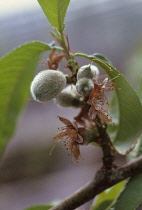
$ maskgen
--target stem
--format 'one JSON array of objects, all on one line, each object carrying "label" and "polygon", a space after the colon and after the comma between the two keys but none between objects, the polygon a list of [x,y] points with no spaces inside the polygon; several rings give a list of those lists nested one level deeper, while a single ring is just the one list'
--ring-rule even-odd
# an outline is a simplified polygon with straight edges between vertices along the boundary
[{"label": "stem", "polygon": [[[72,56],[72,54],[70,52],[70,48],[68,39],[67,35],[66,37],[60,29],[57,33],[57,30],[56,33],[55,33],[51,31],[51,33],[52,35],[59,44],[62,47],[54,46],[53,48],[59,51],[62,51],[65,55],[68,63],[67,67],[69,68],[72,73],[72,76],[75,77],[75,78],[74,78],[71,79],[71,83],[73,83],[76,82],[76,77],[74,76],[76,76],[76,72],[78,68],[78,66],[77,62],[74,61],[74,56]],[[72,81],[73,79],[73,82]]]},{"label": "stem", "polygon": [[123,166],[115,170],[112,170],[112,172],[110,175],[110,170],[103,168],[99,170],[96,174],[95,178],[93,180],[77,191],[72,195],[51,209],[52,210],[72,210],[82,205],[88,201],[92,199],[97,195],[107,189],[129,177],[135,176],[136,175],[140,173],[142,173],[142,157],[140,157],[131,162],[126,164]]},{"label": "stem", "polygon": [[54,46],[53,49],[56,49],[58,51],[62,51],[63,53],[63,48],[58,46]]},{"label": "stem", "polygon": [[68,61],[71,57],[70,56],[70,54],[68,50],[64,36],[62,32],[60,32],[61,36],[61,44],[64,50],[63,51],[65,54]]},{"label": "stem", "polygon": [[102,124],[102,123],[99,117],[98,116],[96,117],[97,119],[98,124],[96,126],[98,130],[100,137],[100,142],[102,147],[103,155],[103,167],[109,170],[111,170],[113,166],[114,156],[113,154],[112,156],[112,152],[110,147],[111,143],[111,142],[106,130],[107,126],[106,124]]}]

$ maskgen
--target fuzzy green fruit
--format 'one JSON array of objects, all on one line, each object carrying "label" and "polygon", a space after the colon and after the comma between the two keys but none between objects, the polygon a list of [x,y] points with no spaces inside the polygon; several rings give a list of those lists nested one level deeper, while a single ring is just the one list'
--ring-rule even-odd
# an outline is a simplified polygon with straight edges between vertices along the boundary
[{"label": "fuzzy green fruit", "polygon": [[95,66],[90,64],[86,65],[85,65],[81,67],[78,71],[77,76],[77,80],[84,78],[93,79],[97,80],[98,78],[99,73],[99,69]]},{"label": "fuzzy green fruit", "polygon": [[83,96],[89,96],[90,92],[93,90],[94,86],[94,84],[92,80],[91,79],[83,78],[81,79],[79,79],[76,84],[76,89],[79,94]]},{"label": "fuzzy green fruit", "polygon": [[64,74],[62,72],[54,70],[44,70],[42,71],[36,75],[31,84],[31,93],[34,100],[41,102],[45,102],[49,101],[54,98],[62,91],[66,84],[66,78]]},{"label": "fuzzy green fruit", "polygon": [[56,98],[55,97],[56,101],[56,102],[59,106],[64,107],[76,107],[76,108],[81,106],[80,95],[77,93],[75,85],[70,85],[68,86],[62,90],[62,92],[58,94]]}]

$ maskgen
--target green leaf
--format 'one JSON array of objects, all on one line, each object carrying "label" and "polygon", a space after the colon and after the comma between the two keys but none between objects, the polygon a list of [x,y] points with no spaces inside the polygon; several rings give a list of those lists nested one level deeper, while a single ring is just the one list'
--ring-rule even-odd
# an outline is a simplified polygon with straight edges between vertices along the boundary
[{"label": "green leaf", "polygon": [[[114,205],[110,206],[113,207],[111,208],[117,210],[121,209],[121,210],[125,209],[130,210],[136,209],[142,202],[142,195],[141,197],[142,191],[142,174],[140,174],[130,179],[125,187],[125,188],[121,194],[119,196]],[[136,158],[141,155],[142,155],[142,134],[139,138],[137,143],[134,149],[129,153],[128,158],[130,160],[132,160]],[[138,90],[138,95],[142,101],[142,94],[141,96],[142,88],[142,82],[141,80]]]},{"label": "green leaf", "polygon": [[64,22],[65,16],[68,6],[70,2],[70,0],[38,0],[39,3],[43,11],[51,25],[56,28],[61,32],[65,31],[64,30]]},{"label": "green leaf", "polygon": [[96,57],[92,55],[88,55],[80,53],[75,53],[74,56],[79,56],[84,57],[92,61],[103,69],[107,74],[113,81],[116,85],[115,92],[117,97],[118,103],[118,109],[119,121],[117,129],[115,129],[115,134],[113,138],[111,139],[117,151],[122,154],[126,154],[135,143],[142,131],[142,106],[138,97],[136,93],[132,87],[129,83],[120,72],[119,72],[113,67],[109,64],[103,60],[99,59]]},{"label": "green leaf", "polygon": [[[136,158],[141,155],[142,155],[142,134],[141,134],[134,149],[133,148],[132,152],[130,152],[128,156],[128,160],[132,160]],[[142,104],[142,77],[138,88],[138,89],[137,93]]]},{"label": "green leaf", "polygon": [[125,190],[121,193],[116,202],[112,207],[113,207],[112,209],[118,210],[122,209],[120,210],[133,210],[137,208],[142,202],[142,174],[140,174],[136,176],[130,179],[130,180],[127,184]]},{"label": "green leaf", "polygon": [[0,154],[3,152],[7,142],[12,135],[14,131],[15,126],[18,115],[23,107],[26,103],[29,95],[30,84],[32,80],[34,75],[34,71],[36,67],[41,53],[47,50],[48,50],[52,49],[47,44],[36,41],[34,42],[28,43],[21,46],[17,48],[7,55],[0,60],[0,80],[1,78],[0,87],[0,93],[1,97],[0,106]]},{"label": "green leaf", "polygon": [[117,200],[117,198],[124,187],[126,182],[127,181],[123,181],[106,190],[98,195],[95,200],[94,204],[92,208],[92,210],[108,210],[111,205],[116,198]]},{"label": "green leaf", "polygon": [[129,153],[128,158],[129,162],[131,160],[133,160],[139,156],[142,155],[142,134],[139,138],[137,143],[134,149]]},{"label": "green leaf", "polygon": [[28,208],[24,209],[27,210],[47,210],[53,207],[52,205],[39,205],[35,206],[32,206]]},{"label": "green leaf", "polygon": [[92,55],[95,56],[95,57],[104,61],[111,64],[110,60],[106,57],[103,55],[99,53],[96,53]]},{"label": "green leaf", "polygon": [[142,104],[142,77],[140,81],[140,82],[137,93]]},{"label": "green leaf", "polygon": [[108,123],[108,129],[107,127],[109,134],[109,135],[111,139],[115,139],[116,134],[119,126],[119,114],[118,109],[119,111],[118,102],[117,96],[115,92],[113,92],[110,102],[109,107],[109,112],[112,114],[110,114],[113,120],[113,125],[112,123]]},{"label": "green leaf", "polygon": [[137,89],[137,88],[139,84],[140,79],[142,76],[142,37],[139,39],[138,40],[133,47],[133,49],[131,49],[131,53],[129,55],[127,60],[126,58],[125,69],[125,74],[135,89]]}]

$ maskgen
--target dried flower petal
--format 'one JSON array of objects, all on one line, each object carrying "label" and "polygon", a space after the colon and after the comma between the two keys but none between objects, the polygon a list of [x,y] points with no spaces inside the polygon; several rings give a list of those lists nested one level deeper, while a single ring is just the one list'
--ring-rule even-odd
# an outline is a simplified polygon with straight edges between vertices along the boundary
[{"label": "dried flower petal", "polygon": [[61,128],[62,130],[62,131],[55,135],[54,138],[54,139],[58,139],[63,138],[65,141],[67,149],[71,149],[70,150],[74,157],[77,162],[79,159],[80,153],[79,144],[82,144],[84,140],[83,139],[83,138],[80,133],[81,128],[78,128],[77,122],[75,120],[72,124],[68,119],[60,117],[59,118],[59,119],[62,123],[66,125],[66,126]]},{"label": "dried flower petal", "polygon": [[72,153],[73,153],[74,157],[78,163],[80,154],[79,144],[77,142],[73,142],[70,149],[71,149]]},{"label": "dried flower petal", "polygon": [[60,55],[62,54],[56,55],[55,53],[55,49],[53,49],[50,54],[48,60],[48,65],[49,69],[54,69],[54,70],[58,69],[58,66],[59,64],[65,56],[66,55]]},{"label": "dried flower petal", "polygon": [[72,124],[68,119],[58,116],[59,120],[64,124],[68,126],[68,125],[72,125]]},{"label": "dried flower petal", "polygon": [[108,118],[108,108],[107,110],[108,101],[105,95],[104,91],[108,91],[113,90],[113,87],[117,85],[114,83],[110,84],[107,88],[106,85],[107,81],[108,83],[108,78],[107,78],[100,84],[94,84],[94,89],[92,91],[89,96],[89,100],[88,102],[91,106],[90,110],[89,110],[88,114],[92,120],[96,121],[96,115],[98,115],[101,120],[106,123],[106,122],[110,122],[113,120]]}]

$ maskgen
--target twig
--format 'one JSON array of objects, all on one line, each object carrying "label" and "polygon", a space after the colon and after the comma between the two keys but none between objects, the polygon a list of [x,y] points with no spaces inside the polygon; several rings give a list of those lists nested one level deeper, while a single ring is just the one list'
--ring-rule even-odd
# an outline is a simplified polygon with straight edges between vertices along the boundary
[{"label": "twig", "polygon": [[140,173],[142,173],[142,156],[135,160],[126,164],[123,166],[117,169],[111,171],[111,175],[109,170],[105,168],[100,169],[96,174],[95,178],[90,182],[86,185],[77,191],[72,195],[51,209],[52,210],[73,210],[78,207],[82,205],[92,199],[97,195],[106,189],[129,177],[135,176],[136,175]]},{"label": "twig", "polygon": [[114,154],[112,154],[111,147],[110,148],[111,141],[109,136],[106,130],[107,129],[107,125],[105,122],[103,125],[99,117],[100,116],[96,116],[97,123],[96,126],[98,130],[100,137],[100,142],[103,153],[103,167],[110,170],[113,168]]}]

